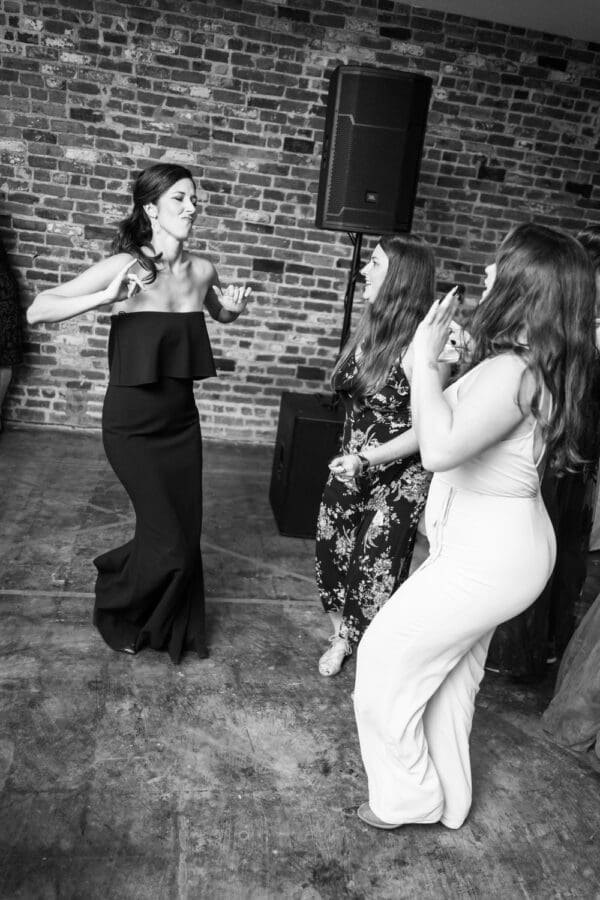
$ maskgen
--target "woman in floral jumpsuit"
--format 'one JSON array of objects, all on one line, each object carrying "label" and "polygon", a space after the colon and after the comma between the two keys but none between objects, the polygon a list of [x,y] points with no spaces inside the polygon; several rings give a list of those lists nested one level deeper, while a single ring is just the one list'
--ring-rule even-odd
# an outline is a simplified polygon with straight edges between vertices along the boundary
[{"label": "woman in floral jumpsuit", "polygon": [[[377,612],[408,574],[419,520],[424,508],[431,475],[422,468],[411,424],[410,397],[410,343],[419,322],[432,305],[434,289],[434,257],[427,244],[415,236],[382,237],[362,273],[365,278],[364,300],[368,302],[355,336],[346,347],[333,373],[332,385],[340,394],[347,410],[340,456],[330,463],[331,473],[324,490],[318,521],[316,547],[316,573],[321,602],[333,621],[335,630],[328,648],[319,661],[319,671],[326,676],[335,675]],[[441,378],[447,374],[447,366],[440,366]]]}]

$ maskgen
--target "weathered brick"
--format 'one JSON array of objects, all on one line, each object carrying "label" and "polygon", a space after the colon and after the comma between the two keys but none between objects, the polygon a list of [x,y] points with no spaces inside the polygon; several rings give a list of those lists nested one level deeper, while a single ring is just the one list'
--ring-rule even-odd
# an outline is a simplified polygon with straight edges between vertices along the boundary
[{"label": "weathered brick", "polygon": [[591,196],[593,187],[591,183],[584,183],[572,181],[567,181],[565,185],[565,190],[570,193],[579,195],[588,199]]},{"label": "weathered brick", "polygon": [[297,366],[296,371],[296,378],[303,380],[323,382],[326,373],[324,369],[311,366]]},{"label": "weathered brick", "polygon": [[253,272],[265,272],[275,274],[283,273],[284,269],[284,262],[280,260],[261,258],[257,258],[252,260],[252,266]]},{"label": "weathered brick", "polygon": [[506,174],[506,169],[499,166],[489,165],[484,161],[479,166],[477,174],[477,178],[481,180],[489,180],[499,182],[504,182]]},{"label": "weathered brick", "polygon": [[[206,433],[234,439],[272,441],[281,390],[326,390],[337,349],[351,248],[345,234],[315,229],[314,215],[328,76],[340,60],[424,72],[435,79],[413,230],[428,234],[437,255],[440,286],[460,280],[478,297],[483,266],[510,225],[529,218],[574,230],[599,217],[600,151],[596,143],[600,46],[425,10],[389,0],[351,4],[344,0],[313,0],[300,4],[228,1],[202,4],[202,28],[191,4],[163,0],[160,20],[154,5],[130,5],[125,21],[120,3],[106,1],[96,16],[91,0],[61,0],[59,15],[52,4],[24,4],[3,0],[11,21],[4,32],[16,51],[0,74],[5,90],[0,93],[0,177],[4,185],[0,226],[27,295],[73,276],[106,253],[115,222],[129,210],[133,173],[155,160],[172,160],[190,166],[197,179],[201,205],[190,247],[215,261],[223,282],[251,282],[254,292],[244,317],[227,328],[208,321],[219,375],[197,386]],[[11,415],[29,422],[98,428],[104,387],[109,316],[90,313],[69,322],[31,328],[26,362],[11,390]],[[365,255],[376,239],[365,236]]]},{"label": "weathered brick", "polygon": [[284,150],[288,152],[300,154],[307,154],[311,155],[314,151],[314,142],[315,141],[295,138],[287,137],[284,140]]},{"label": "weathered brick", "polygon": [[568,63],[566,59],[557,57],[541,55],[537,57],[537,63],[539,66],[557,71],[566,71]]}]

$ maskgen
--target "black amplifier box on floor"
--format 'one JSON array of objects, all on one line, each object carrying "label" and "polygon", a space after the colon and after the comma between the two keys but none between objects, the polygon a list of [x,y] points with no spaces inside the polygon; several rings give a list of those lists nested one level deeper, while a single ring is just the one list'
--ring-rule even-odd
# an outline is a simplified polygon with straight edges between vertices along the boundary
[{"label": "black amplifier box on floor", "polygon": [[334,404],[329,397],[284,391],[281,400],[269,497],[279,531],[286,536],[314,538],[321,496],[328,476],[328,461],[339,452],[344,416],[343,403]]}]

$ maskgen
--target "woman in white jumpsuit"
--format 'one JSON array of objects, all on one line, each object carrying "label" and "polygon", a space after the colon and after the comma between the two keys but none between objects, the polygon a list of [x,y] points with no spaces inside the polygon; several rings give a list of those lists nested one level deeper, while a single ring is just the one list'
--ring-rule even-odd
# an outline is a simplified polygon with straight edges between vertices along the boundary
[{"label": "woman in white jumpsuit", "polygon": [[550,457],[559,468],[581,463],[577,448],[594,345],[594,277],[587,255],[573,238],[546,227],[527,224],[514,228],[501,245],[495,264],[487,267],[486,294],[473,318],[469,371],[442,393],[435,363],[446,341],[454,307],[453,293],[434,305],[415,335],[412,392],[413,423],[424,466],[435,472],[425,512],[431,555],[376,615],[359,645],[354,702],[361,749],[368,780],[369,800],[358,808],[358,816],[373,827],[392,828],[409,823],[442,823],[451,829],[461,827],[472,805],[469,741],[475,701],[493,628],[527,608],[539,595],[551,573],[555,557],[555,536],[539,492],[540,465]]}]

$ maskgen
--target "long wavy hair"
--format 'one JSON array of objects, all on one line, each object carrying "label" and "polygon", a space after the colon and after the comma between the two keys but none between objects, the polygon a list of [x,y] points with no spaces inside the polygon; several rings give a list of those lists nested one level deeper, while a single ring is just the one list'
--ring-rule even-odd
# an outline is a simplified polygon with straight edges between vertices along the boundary
[{"label": "long wavy hair", "polygon": [[[577,238],[588,254],[594,267],[597,279],[600,274],[600,225],[591,225],[577,234]],[[597,289],[596,294],[596,316],[600,315],[600,293]]]},{"label": "long wavy hair", "polygon": [[350,356],[359,351],[358,373],[351,389],[355,404],[360,405],[366,396],[376,393],[384,384],[392,366],[410,344],[419,323],[429,309],[434,299],[435,263],[432,248],[422,239],[413,235],[384,235],[378,241],[388,260],[388,270],[375,299],[367,304],[355,332],[343,349],[332,374],[332,385],[336,384],[336,377]]},{"label": "long wavy hair", "polygon": [[[133,188],[133,208],[130,214],[119,223],[117,232],[110,247],[114,253],[127,252],[136,257],[142,268],[148,272],[147,283],[152,283],[156,279],[158,271],[157,264],[160,260],[161,254],[155,255],[152,243],[152,229],[150,220],[144,208],[147,204],[156,202],[160,196],[179,180],[186,179],[194,180],[189,170],[179,164],[157,163],[140,172],[136,178]],[[151,255],[144,251],[144,248],[151,251]]]},{"label": "long wavy hair", "polygon": [[[557,471],[575,471],[585,464],[581,449],[586,432],[586,405],[596,351],[594,341],[595,282],[593,265],[582,245],[574,238],[562,232],[545,226],[528,223],[514,227],[502,242],[496,257],[496,277],[491,289],[475,311],[470,324],[472,341],[468,370],[483,360],[505,352],[513,352],[525,360],[534,380],[531,412],[540,426],[547,448],[547,459]],[[548,415],[543,410],[543,391],[548,391],[552,400]]]}]

